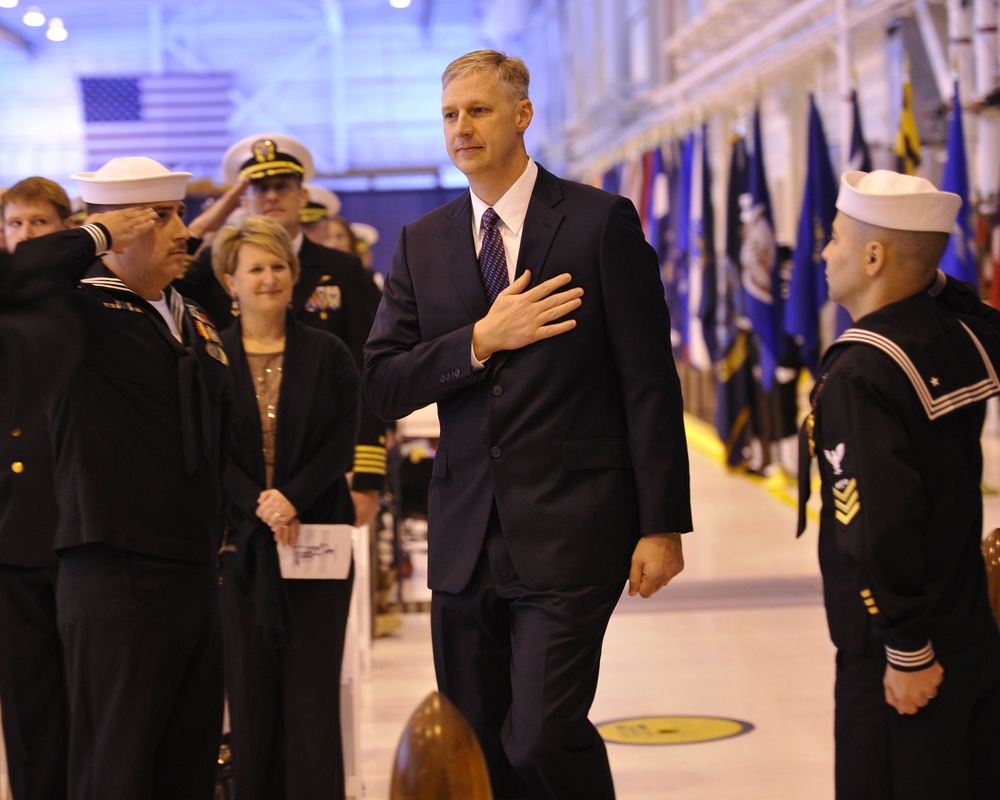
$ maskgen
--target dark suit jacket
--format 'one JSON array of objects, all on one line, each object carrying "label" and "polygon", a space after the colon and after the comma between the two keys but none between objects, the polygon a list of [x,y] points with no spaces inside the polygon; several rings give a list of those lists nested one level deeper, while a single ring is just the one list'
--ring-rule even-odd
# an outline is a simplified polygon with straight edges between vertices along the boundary
[{"label": "dark suit jacket", "polygon": [[[344,475],[351,469],[358,405],[358,372],[346,347],[334,336],[307,327],[289,318],[278,405],[274,485],[298,509],[300,522],[354,524],[354,509]],[[257,496],[266,488],[260,417],[239,324],[235,324],[222,333],[223,345],[230,359],[233,384],[234,428],[231,459],[226,476],[231,520],[238,525],[247,519],[256,523]]]},{"label": "dark suit jacket", "polygon": [[381,304],[367,347],[363,387],[376,413],[393,419],[436,401],[442,429],[429,494],[429,584],[433,590],[460,591],[468,582],[481,549],[494,499],[514,566],[529,589],[625,580],[632,551],[641,534],[690,531],[689,477],[680,388],[671,353],[668,316],[655,253],[645,241],[633,206],[626,199],[557,178],[540,167],[522,234],[517,273],[530,268],[532,285],[567,271],[585,292],[573,331],[515,351],[496,353],[478,373],[470,369],[472,327],[489,310],[475,256],[470,195],[466,194],[402,229]]},{"label": "dark suit jacket", "polygon": [[[334,336],[296,322],[289,315],[277,412],[273,484],[295,507],[302,523],[354,524],[354,507],[345,475],[352,465],[358,413],[358,373],[347,347]],[[288,604],[280,572],[276,547],[270,527],[256,517],[257,498],[267,485],[260,416],[251,372],[241,337],[241,325],[233,324],[221,336],[230,359],[235,415],[232,449],[226,479],[229,498],[228,523],[230,541],[235,545],[235,577],[239,588],[253,599],[255,622],[267,642],[287,642]]]}]

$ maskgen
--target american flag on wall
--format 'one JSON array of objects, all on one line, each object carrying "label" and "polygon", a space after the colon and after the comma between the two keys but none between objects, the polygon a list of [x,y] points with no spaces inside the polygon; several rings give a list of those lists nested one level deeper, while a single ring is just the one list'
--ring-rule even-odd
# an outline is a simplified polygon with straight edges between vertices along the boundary
[{"label": "american flag on wall", "polygon": [[215,175],[224,154],[231,143],[228,122],[233,109],[230,94],[232,78],[229,73],[209,74],[169,74],[111,77],[84,77],[80,79],[83,102],[87,159],[87,170],[95,170],[112,158],[123,156],[145,156],[155,159],[170,169],[191,171],[196,177]]}]

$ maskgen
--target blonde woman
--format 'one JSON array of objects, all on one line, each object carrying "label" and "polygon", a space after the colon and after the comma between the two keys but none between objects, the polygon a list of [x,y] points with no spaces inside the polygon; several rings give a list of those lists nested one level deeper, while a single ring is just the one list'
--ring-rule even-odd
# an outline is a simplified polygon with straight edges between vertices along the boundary
[{"label": "blonde woman", "polygon": [[353,463],[358,407],[358,374],[349,350],[334,335],[297,323],[287,312],[300,265],[285,228],[268,217],[250,216],[237,227],[223,227],[212,245],[214,271],[231,298],[239,319],[221,335],[231,366],[235,415],[231,459],[228,470],[229,532],[223,558],[222,608],[235,789],[241,800],[333,798],[345,797],[339,709],[339,680],[354,569],[346,580],[283,580],[279,571],[276,543],[295,544],[301,523],[354,523],[355,512],[345,475]]}]

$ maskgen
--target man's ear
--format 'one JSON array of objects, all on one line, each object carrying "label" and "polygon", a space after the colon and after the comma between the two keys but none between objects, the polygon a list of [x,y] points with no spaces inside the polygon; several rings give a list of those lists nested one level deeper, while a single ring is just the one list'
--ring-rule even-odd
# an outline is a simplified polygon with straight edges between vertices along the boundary
[{"label": "man's ear", "polygon": [[881,242],[875,241],[871,241],[866,244],[864,258],[866,271],[870,278],[879,274],[885,266],[885,247]]},{"label": "man's ear", "polygon": [[533,107],[530,99],[524,99],[519,101],[515,109],[516,121],[516,126],[519,133],[523,134],[528,127],[533,117]]}]

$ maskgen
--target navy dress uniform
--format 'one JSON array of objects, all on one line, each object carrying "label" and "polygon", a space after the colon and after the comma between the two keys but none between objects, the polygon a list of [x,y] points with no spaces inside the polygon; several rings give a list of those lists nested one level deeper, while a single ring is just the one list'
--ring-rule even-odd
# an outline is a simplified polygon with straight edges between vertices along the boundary
[{"label": "navy dress uniform", "polygon": [[[297,235],[289,230],[298,251],[301,272],[293,293],[291,312],[297,321],[335,335],[348,347],[360,372],[363,362],[363,348],[371,328],[374,313],[368,282],[358,257],[311,242],[299,229]],[[223,173],[228,184],[247,177],[254,181],[280,176],[292,176],[301,181],[309,181],[316,174],[312,158],[307,148],[292,137],[280,134],[259,134],[245,138],[231,147],[223,158]],[[386,469],[385,423],[374,415],[367,403],[362,401],[351,488],[356,491],[382,491]],[[211,267],[211,253],[206,248],[190,262],[184,277],[175,283],[184,294],[196,300],[204,307],[220,329],[226,329],[231,321],[231,299],[216,279]],[[196,250],[201,241],[191,240],[189,251]]]},{"label": "navy dress uniform", "polygon": [[[29,389],[30,412],[22,412],[2,428],[0,439],[0,692],[9,779],[13,796],[51,800],[66,797],[67,707],[61,643],[56,624],[55,593],[58,563],[52,545],[57,519],[50,441],[44,411],[46,392],[32,385],[30,376],[5,363],[4,373],[16,378],[3,394]],[[53,382],[50,391],[57,388],[64,370],[57,353],[75,357],[73,342],[82,335],[72,308],[63,305],[66,301],[50,265],[32,258],[37,246],[28,239],[19,249],[17,258],[4,255],[3,276],[11,286],[27,287],[40,306],[26,315],[22,313],[11,331],[4,328],[3,341],[12,344],[18,358],[51,331],[70,340],[50,343],[30,357],[30,372]],[[65,232],[43,244],[44,251],[63,250],[55,259],[70,271],[80,273],[107,242],[107,231],[100,224]],[[4,307],[25,308],[10,292],[4,292]],[[29,342],[18,340],[28,334]],[[67,290],[74,281],[66,280]]]},{"label": "navy dress uniform", "polygon": [[[31,240],[24,242],[16,256],[0,250],[0,431],[17,427],[60,385],[80,355],[81,321],[66,293],[54,291],[60,284],[61,275],[47,256],[35,257],[38,251]],[[82,243],[84,234],[74,234],[73,241]]]},{"label": "navy dress uniform", "polygon": [[[812,410],[801,431],[799,534],[804,529],[812,458],[818,463],[821,487],[819,555],[830,635],[837,649],[836,710],[835,714],[837,798],[980,798],[1000,796],[1000,772],[995,757],[1000,734],[1000,637],[990,611],[980,543],[983,525],[980,485],[982,470],[981,435],[987,398],[1000,393],[1000,313],[982,304],[973,288],[941,275],[933,290],[898,299],[862,316],[827,350],[812,395]],[[881,228],[949,231],[958,207],[934,190],[929,214],[900,217],[898,198],[854,186],[863,173],[846,173],[838,202],[840,212]],[[883,681],[887,668],[904,672],[922,671],[937,663],[943,667],[943,682],[915,714],[901,714],[888,704]]]},{"label": "navy dress uniform", "polygon": [[[59,521],[54,541],[61,560],[56,599],[70,707],[69,796],[81,800],[136,797],[204,799],[213,797],[222,717],[222,660],[216,564],[221,534],[223,460],[228,412],[227,360],[208,316],[169,287],[171,272],[181,270],[186,231],[180,218],[188,173],[171,173],[149,158],[115,158],[95,173],[76,174],[87,205],[150,205],[161,215],[157,227],[122,251],[94,261],[73,296],[85,323],[84,358],[49,412]],[[160,299],[146,299],[159,286]]]}]

